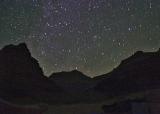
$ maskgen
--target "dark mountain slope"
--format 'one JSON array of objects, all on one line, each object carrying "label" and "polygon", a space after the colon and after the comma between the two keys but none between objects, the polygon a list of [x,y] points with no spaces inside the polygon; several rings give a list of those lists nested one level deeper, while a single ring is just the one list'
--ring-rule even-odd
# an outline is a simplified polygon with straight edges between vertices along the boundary
[{"label": "dark mountain slope", "polygon": [[56,103],[54,104],[61,103],[83,103],[104,101],[109,96],[126,95],[129,93],[133,93],[146,90],[158,88],[160,87],[160,51],[156,52],[143,52],[139,51],[127,59],[121,62],[119,66],[111,72],[107,74],[93,78],[93,79],[86,76],[82,73],[75,70],[70,72],[66,72],[54,73],[48,78],[44,76],[43,72],[39,65],[37,60],[32,57],[26,45],[23,43],[16,46],[14,45],[9,45],[0,50],[0,97],[7,100],[12,101],[19,101],[24,102],[26,99],[28,103],[33,101],[37,102]]},{"label": "dark mountain slope", "polygon": [[45,100],[49,99],[46,97],[56,97],[56,93],[57,94],[62,92],[62,89],[58,87],[55,83],[51,82],[48,78],[43,75],[43,72],[39,65],[37,60],[32,57],[26,45],[26,44],[23,43],[16,46],[14,45],[9,45],[0,50],[0,97],[6,99],[11,100],[27,98],[37,100]]},{"label": "dark mountain slope", "polygon": [[76,94],[83,92],[89,88],[92,87],[93,82],[91,78],[76,70],[73,71],[69,72],[66,72],[54,73],[50,76],[50,80],[54,81],[57,85],[63,88],[70,93],[78,93]]},{"label": "dark mountain slope", "polygon": [[64,72],[54,73],[50,76],[50,80],[51,80],[59,86],[63,88],[67,93],[69,93],[71,97],[70,98],[70,103],[85,103],[98,102],[104,98],[104,96],[98,92],[95,92],[93,89],[96,85],[98,81],[99,80],[94,80],[91,78],[76,70],[75,70],[68,72]]},{"label": "dark mountain slope", "polygon": [[110,95],[118,95],[141,91],[160,87],[160,51],[156,52],[145,52],[139,51],[127,59],[122,61],[120,65],[115,69],[111,72],[105,75],[101,76],[103,78],[102,80],[94,89],[98,92],[104,93]]}]

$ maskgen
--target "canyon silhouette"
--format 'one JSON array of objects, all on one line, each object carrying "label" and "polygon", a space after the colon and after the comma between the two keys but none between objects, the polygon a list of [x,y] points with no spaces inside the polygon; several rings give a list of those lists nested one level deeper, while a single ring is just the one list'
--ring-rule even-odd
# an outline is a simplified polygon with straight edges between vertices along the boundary
[{"label": "canyon silhouette", "polygon": [[110,72],[103,75],[91,78],[83,74],[82,72],[75,70],[69,72],[65,72],[53,73],[50,77],[45,76],[37,60],[31,56],[31,54],[25,43],[23,43],[16,45],[8,45],[0,50],[0,98],[6,101],[14,104],[25,105],[30,105],[43,103],[49,105],[55,106],[64,105],[84,104],[105,103],[114,102],[118,102],[125,99],[131,99],[144,98],[144,92],[160,88],[160,51],[154,52],[144,52],[140,51],[136,52],[128,58],[122,61],[118,67],[114,69]]}]

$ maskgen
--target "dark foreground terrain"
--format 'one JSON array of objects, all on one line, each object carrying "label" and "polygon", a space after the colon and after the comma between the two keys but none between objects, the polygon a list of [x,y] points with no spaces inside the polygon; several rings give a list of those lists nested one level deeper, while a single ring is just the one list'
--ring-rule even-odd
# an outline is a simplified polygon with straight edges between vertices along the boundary
[{"label": "dark foreground terrain", "polygon": [[[160,88],[160,51],[154,52],[145,52],[139,51],[134,54],[130,57],[122,61],[119,66],[109,73],[93,78],[91,78],[76,70],[68,72],[53,73],[50,77],[45,76],[37,60],[32,57],[25,43],[17,45],[9,45],[0,50],[0,98],[13,104],[26,105],[30,105],[45,104],[48,108],[44,114],[102,114],[110,106],[115,103],[119,103],[126,100],[145,99],[144,103],[150,103],[149,98],[152,99],[146,93]],[[103,107],[107,104],[106,108]],[[157,96],[160,96],[157,92]],[[157,114],[156,112],[152,114]],[[155,98],[160,99],[159,97]],[[158,104],[155,105],[158,106]]]}]

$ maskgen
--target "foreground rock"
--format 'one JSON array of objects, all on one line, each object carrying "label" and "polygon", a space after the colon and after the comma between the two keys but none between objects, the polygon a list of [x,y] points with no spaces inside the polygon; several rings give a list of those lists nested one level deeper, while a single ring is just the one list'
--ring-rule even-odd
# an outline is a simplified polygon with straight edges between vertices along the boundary
[{"label": "foreground rock", "polygon": [[43,72],[39,65],[37,60],[32,57],[26,45],[26,44],[23,43],[16,46],[14,45],[9,45],[0,50],[0,97],[11,101],[16,101],[24,99],[27,102],[39,102],[44,101],[57,99],[58,96],[63,92],[61,88],[59,87],[54,83],[49,81],[48,78],[43,75]]}]

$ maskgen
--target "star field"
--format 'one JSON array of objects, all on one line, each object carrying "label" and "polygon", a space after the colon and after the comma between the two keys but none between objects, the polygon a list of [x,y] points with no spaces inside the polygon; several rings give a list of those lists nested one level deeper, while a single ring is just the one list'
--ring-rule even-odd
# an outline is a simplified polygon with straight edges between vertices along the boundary
[{"label": "star field", "polygon": [[119,64],[122,60],[126,58],[138,50],[149,51],[156,51],[160,46],[160,0],[26,0],[0,0],[0,48],[7,44],[14,43],[26,42],[33,56],[39,60],[41,67],[43,67],[45,74],[48,75],[54,72],[64,71],[68,71],[76,69],[79,70],[92,77],[106,73],[110,71]]}]

